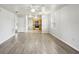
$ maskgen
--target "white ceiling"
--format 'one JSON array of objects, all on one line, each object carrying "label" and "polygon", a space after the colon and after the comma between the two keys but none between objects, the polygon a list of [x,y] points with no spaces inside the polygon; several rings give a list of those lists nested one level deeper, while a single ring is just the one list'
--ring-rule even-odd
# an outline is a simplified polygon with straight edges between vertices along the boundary
[{"label": "white ceiling", "polygon": [[[45,14],[51,13],[53,11],[63,6],[63,4],[0,4],[0,7],[2,7],[14,13],[15,13],[20,16],[25,15],[32,15]],[[31,12],[31,9],[35,9],[35,12]]]}]

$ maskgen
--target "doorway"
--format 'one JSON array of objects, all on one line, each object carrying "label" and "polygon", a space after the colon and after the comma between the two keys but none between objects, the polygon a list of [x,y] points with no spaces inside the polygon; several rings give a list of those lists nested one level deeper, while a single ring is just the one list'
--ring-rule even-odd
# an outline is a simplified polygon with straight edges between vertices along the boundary
[{"label": "doorway", "polygon": [[37,16],[39,17],[33,17],[32,21],[33,19],[33,31],[37,32],[41,32],[42,30],[42,20],[41,16]]}]

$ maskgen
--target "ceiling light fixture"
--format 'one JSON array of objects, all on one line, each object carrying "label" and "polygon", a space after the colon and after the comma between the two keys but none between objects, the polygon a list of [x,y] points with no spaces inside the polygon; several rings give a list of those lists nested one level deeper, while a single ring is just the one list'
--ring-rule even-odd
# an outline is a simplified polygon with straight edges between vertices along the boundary
[{"label": "ceiling light fixture", "polygon": [[35,12],[35,9],[31,9],[31,12]]}]

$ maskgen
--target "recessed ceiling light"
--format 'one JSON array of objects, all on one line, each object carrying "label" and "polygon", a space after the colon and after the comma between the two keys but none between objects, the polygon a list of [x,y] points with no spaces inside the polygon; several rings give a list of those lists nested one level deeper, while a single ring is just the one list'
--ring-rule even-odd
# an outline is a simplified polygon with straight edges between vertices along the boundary
[{"label": "recessed ceiling light", "polygon": [[35,12],[35,9],[31,9],[31,12]]}]

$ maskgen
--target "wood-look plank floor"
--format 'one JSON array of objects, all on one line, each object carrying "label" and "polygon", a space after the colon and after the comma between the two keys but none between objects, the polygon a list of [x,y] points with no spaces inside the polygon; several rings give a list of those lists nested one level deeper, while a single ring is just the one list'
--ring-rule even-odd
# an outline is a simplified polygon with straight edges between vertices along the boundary
[{"label": "wood-look plank floor", "polygon": [[[16,36],[11,38],[7,41],[0,45],[0,54],[55,54],[59,53],[63,54],[70,53],[77,53],[75,51],[71,52],[71,50],[68,50],[66,47],[66,49],[61,46],[58,44],[57,43],[55,40],[57,40],[57,39],[49,34],[37,33],[18,33]],[[60,41],[59,43],[61,43]]]}]

